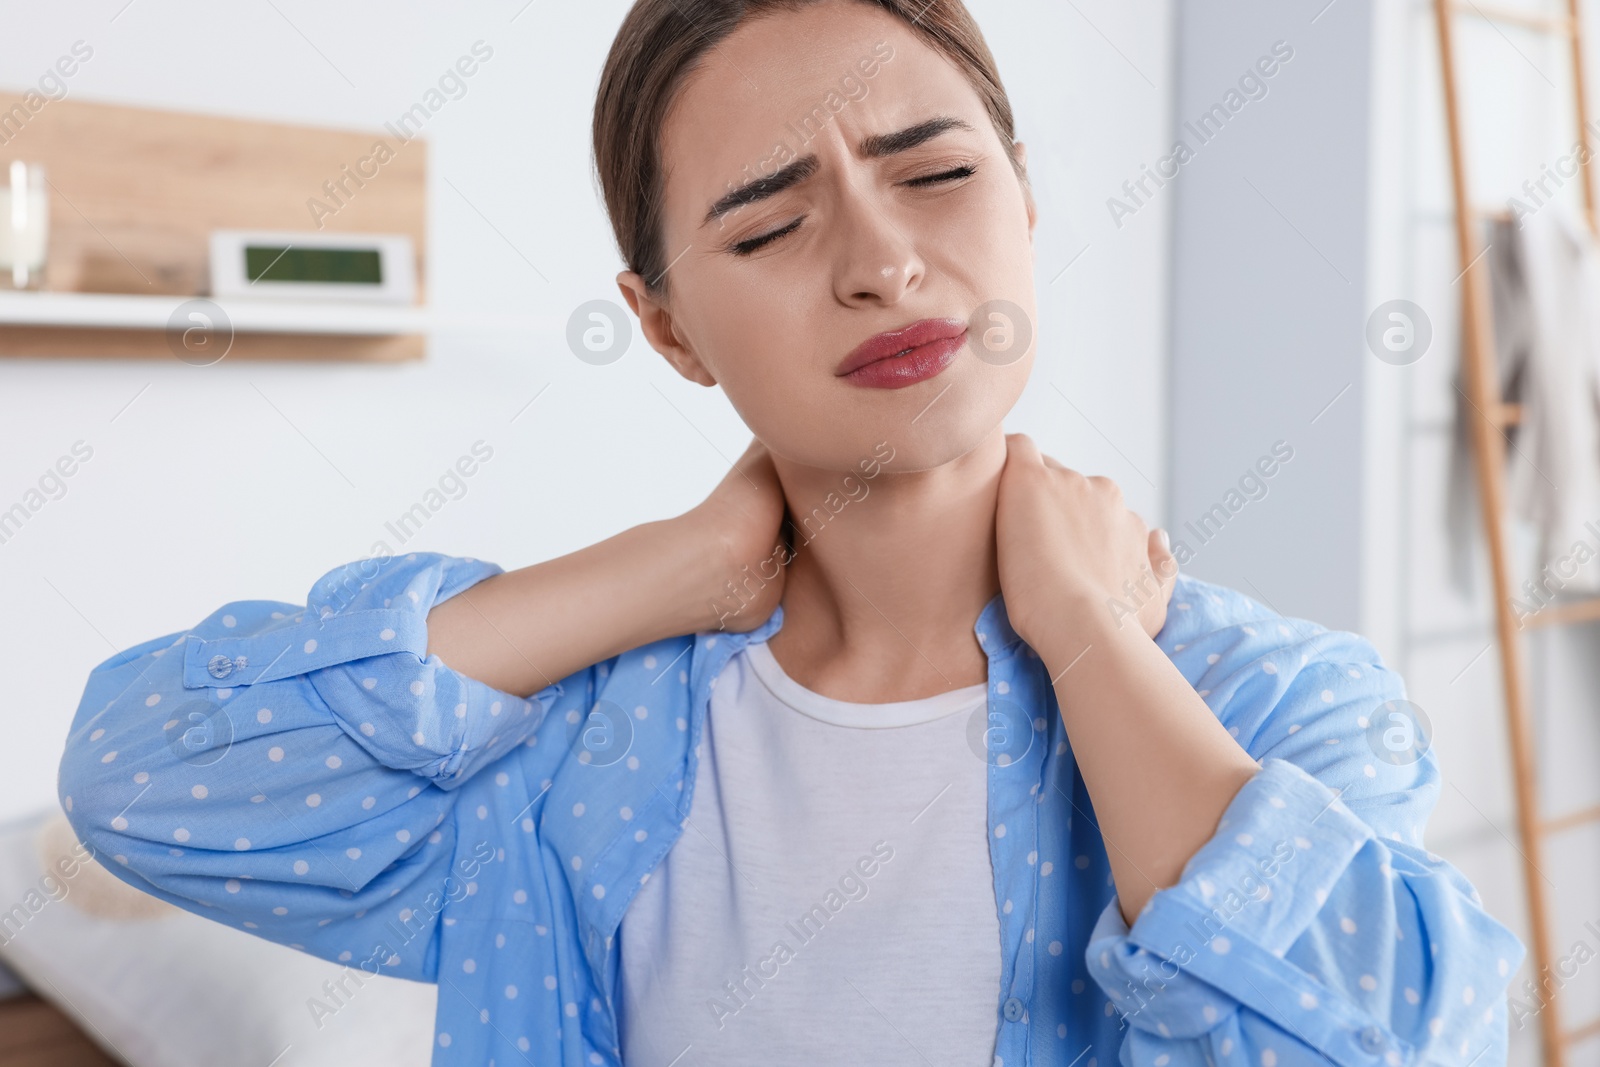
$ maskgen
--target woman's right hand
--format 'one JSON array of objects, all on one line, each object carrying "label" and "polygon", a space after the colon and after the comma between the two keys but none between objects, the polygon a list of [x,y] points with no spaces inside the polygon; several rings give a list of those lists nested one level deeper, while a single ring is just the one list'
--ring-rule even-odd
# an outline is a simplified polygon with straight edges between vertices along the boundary
[{"label": "woman's right hand", "polygon": [[675,518],[647,522],[567,555],[491,577],[436,605],[428,615],[428,651],[456,670],[502,691],[527,696],[581,668],[659,639],[710,630],[749,632],[767,620],[780,602],[788,553],[780,538],[786,503],[771,457],[759,442],[755,442],[705,501]]},{"label": "woman's right hand", "polygon": [[715,584],[706,593],[706,630],[719,628],[738,633],[750,632],[767,620],[781,601],[790,550],[783,544],[782,527],[786,517],[785,497],[770,453],[760,441],[755,439],[706,500],[680,517],[685,529],[703,545],[715,547]]}]

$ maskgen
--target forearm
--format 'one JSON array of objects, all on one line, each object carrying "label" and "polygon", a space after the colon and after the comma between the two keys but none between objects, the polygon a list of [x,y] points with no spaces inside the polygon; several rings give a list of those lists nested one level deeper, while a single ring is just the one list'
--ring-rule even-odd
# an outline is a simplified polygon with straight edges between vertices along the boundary
[{"label": "forearm", "polygon": [[717,584],[715,540],[696,537],[676,519],[642,524],[571,554],[492,577],[437,605],[427,616],[428,650],[452,669],[502,691],[527,696],[584,667],[658,639],[716,625],[716,615],[710,606]]},{"label": "forearm", "polygon": [[1176,884],[1188,859],[1214,834],[1225,807],[1260,767],[1234,740],[1170,660],[1138,626],[1116,626],[1100,605],[1088,603],[1065,613],[1036,648],[1053,680],[1067,734],[1094,805],[1124,917],[1131,924],[1155,890]]}]

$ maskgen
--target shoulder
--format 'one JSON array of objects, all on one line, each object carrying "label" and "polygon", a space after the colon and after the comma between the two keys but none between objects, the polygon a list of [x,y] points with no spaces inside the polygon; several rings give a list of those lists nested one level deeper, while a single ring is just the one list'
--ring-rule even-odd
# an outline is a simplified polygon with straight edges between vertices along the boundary
[{"label": "shoulder", "polygon": [[1312,721],[1330,715],[1350,717],[1350,726],[1364,730],[1373,711],[1386,702],[1404,698],[1404,685],[1368,640],[1355,633],[1330,629],[1316,622],[1285,615],[1236,590],[1180,574],[1174,589],[1166,623],[1156,642],[1235,735],[1253,753]]},{"label": "shoulder", "polygon": [[1423,827],[1438,798],[1442,779],[1427,712],[1407,699],[1404,683],[1363,636],[1279,613],[1237,590],[1182,576],[1174,588],[1167,624],[1156,640],[1236,741],[1258,762],[1286,759],[1336,792],[1337,797],[1385,839],[1420,844]]},{"label": "shoulder", "polygon": [[1330,629],[1313,621],[1283,614],[1234,589],[1180,574],[1174,588],[1165,625],[1155,640],[1174,660],[1198,658],[1184,654],[1205,646],[1205,657],[1217,656],[1209,665],[1241,666],[1294,648],[1309,660],[1334,658],[1378,666],[1384,665],[1376,649],[1360,634]]}]

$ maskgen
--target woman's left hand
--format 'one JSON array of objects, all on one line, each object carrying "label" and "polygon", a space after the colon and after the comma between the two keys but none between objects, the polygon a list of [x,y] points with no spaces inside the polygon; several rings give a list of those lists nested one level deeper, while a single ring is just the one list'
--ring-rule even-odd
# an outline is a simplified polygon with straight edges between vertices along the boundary
[{"label": "woman's left hand", "polygon": [[1007,434],[1008,453],[999,488],[996,519],[998,565],[1003,597],[1011,626],[1035,651],[1076,633],[1082,646],[1108,626],[1119,629],[1131,621],[1152,638],[1162,629],[1178,568],[1161,531],[1149,531],[1141,518],[1125,506],[1120,488],[1110,478],[1085,476],[1044,455],[1026,434]]}]

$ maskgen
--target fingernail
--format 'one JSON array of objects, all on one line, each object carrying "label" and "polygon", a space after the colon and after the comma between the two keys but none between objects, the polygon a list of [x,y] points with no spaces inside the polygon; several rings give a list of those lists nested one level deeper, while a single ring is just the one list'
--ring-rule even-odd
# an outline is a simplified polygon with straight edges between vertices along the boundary
[{"label": "fingernail", "polygon": [[1157,532],[1161,543],[1164,549],[1170,553],[1171,547],[1170,537],[1165,528],[1158,528]]}]

